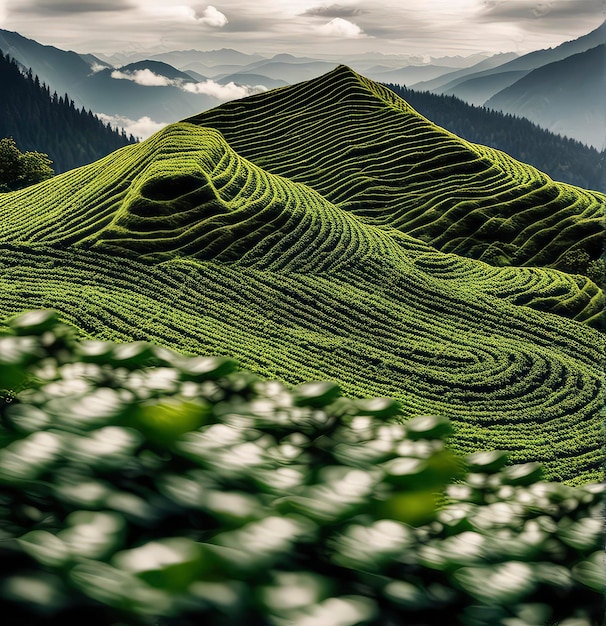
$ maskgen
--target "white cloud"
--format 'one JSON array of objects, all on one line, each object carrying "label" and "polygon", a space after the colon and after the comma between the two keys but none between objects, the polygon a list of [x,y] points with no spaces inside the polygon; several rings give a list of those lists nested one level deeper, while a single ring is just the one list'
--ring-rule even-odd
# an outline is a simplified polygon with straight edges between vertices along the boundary
[{"label": "white cloud", "polygon": [[107,66],[96,62],[91,65],[90,70],[91,68],[91,74],[95,74],[107,68]]},{"label": "white cloud", "polygon": [[144,140],[168,124],[161,122],[156,122],[147,116],[134,120],[118,115],[112,116],[101,113],[95,113],[105,124],[110,123],[113,128],[123,128],[129,136],[131,134],[134,136]]},{"label": "white cloud", "polygon": [[112,70],[111,77],[118,80],[129,80],[143,86],[166,86],[175,85],[176,82],[164,76],[156,74],[148,69],[142,69],[131,72],[122,72],[118,70]]},{"label": "white cloud", "polygon": [[220,100],[227,101],[241,98],[268,90],[264,85],[238,85],[233,82],[225,84],[221,84],[209,79],[205,81],[197,83],[183,83],[181,88],[188,92],[198,94],[205,94]]},{"label": "white cloud", "polygon": [[209,5],[201,14],[195,14],[195,18],[200,22],[208,26],[216,28],[220,28],[224,26],[228,23],[227,17],[213,6]]},{"label": "white cloud", "polygon": [[262,85],[239,85],[232,82],[225,84],[221,84],[209,79],[202,82],[187,82],[181,79],[173,79],[157,74],[146,68],[147,69],[136,70],[132,72],[123,72],[119,70],[115,70],[111,73],[111,77],[118,80],[129,80],[143,86],[155,87],[160,86],[171,86],[176,87],[188,93],[208,95],[222,101],[228,101],[267,91],[266,87]]},{"label": "white cloud", "polygon": [[336,17],[318,28],[318,32],[322,35],[345,38],[357,38],[366,36],[360,27],[348,20]]},{"label": "white cloud", "polygon": [[[604,19],[604,0],[372,0],[256,0],[252,2],[232,0],[0,0],[0,27],[66,50],[110,55],[120,52],[136,52],[139,60],[153,53],[174,50],[235,48],[243,52],[270,55],[286,52],[299,56],[322,55],[337,59],[345,55],[373,52],[411,56],[439,56],[516,50],[519,54],[553,46],[587,33],[599,26]],[[90,7],[125,7],[120,11],[106,10],[90,13]]]},{"label": "white cloud", "polygon": [[227,24],[228,20],[226,16],[214,6],[209,5],[201,11],[197,11],[189,5],[180,4],[172,6],[162,5],[148,7],[148,9],[152,14],[164,19],[170,19],[185,22],[195,22],[203,24],[212,28],[221,28]]},{"label": "white cloud", "polygon": [[196,19],[196,13],[194,9],[187,5],[177,5],[173,6],[160,5],[156,6],[144,7],[152,16],[167,20],[171,19],[178,21],[192,21]]}]

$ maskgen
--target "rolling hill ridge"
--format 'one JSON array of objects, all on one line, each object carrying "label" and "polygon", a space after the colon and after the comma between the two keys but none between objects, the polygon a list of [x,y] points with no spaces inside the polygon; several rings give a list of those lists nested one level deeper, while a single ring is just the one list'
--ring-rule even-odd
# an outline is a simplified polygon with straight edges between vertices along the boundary
[{"label": "rolling hill ridge", "polygon": [[489,261],[497,258],[516,265],[564,266],[566,253],[586,252],[592,260],[601,256],[603,237],[604,195],[553,182],[548,176],[496,150],[466,142],[429,122],[387,88],[362,77],[343,65],[319,79],[248,98],[244,107],[241,101],[230,102],[188,120],[194,123],[218,129],[237,152],[271,172],[307,184],[328,199],[371,224],[395,227],[444,251]]},{"label": "rolling hill ridge", "polygon": [[85,336],[124,341],[146,339],[190,353],[231,355],[255,371],[293,384],[314,379],[335,379],[349,396],[391,396],[400,399],[405,417],[432,412],[452,417],[455,430],[451,444],[460,451],[510,449],[513,462],[542,460],[550,478],[577,483],[601,477],[604,337],[598,330],[604,295],[586,271],[573,274],[557,270],[574,256],[585,270],[597,270],[605,195],[554,182],[543,174],[498,152],[462,140],[427,121],[392,92],[342,66],[322,78],[233,102],[162,130],[147,141],[120,150],[99,161],[26,190],[0,196],[0,318],[31,308],[54,308]]}]

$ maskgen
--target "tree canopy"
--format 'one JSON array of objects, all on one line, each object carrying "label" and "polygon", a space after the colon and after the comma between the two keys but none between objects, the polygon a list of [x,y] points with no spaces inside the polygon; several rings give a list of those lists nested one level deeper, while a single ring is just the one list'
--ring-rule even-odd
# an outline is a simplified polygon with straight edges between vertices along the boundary
[{"label": "tree canopy", "polygon": [[42,181],[52,177],[54,172],[51,166],[52,162],[45,153],[31,151],[21,152],[12,138],[2,138],[0,142],[0,192],[14,191]]}]

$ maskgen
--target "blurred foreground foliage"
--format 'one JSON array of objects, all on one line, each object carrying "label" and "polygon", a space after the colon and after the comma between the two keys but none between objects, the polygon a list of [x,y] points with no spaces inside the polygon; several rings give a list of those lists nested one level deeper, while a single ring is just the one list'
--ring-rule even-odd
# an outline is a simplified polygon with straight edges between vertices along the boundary
[{"label": "blurred foreground foliage", "polygon": [[219,357],[187,357],[144,343],[79,342],[51,311],[33,311],[12,319],[0,340],[0,593],[5,625],[61,624],[74,618],[88,626],[118,624],[140,625],[321,626],[460,624],[471,626],[585,626],[602,623],[605,576],[602,530],[603,485],[569,486],[541,481],[538,464],[510,466],[503,452],[481,452],[459,460],[443,444],[450,427],[446,419],[426,415],[398,424],[398,405],[387,399],[353,400],[342,398],[335,384],[315,381],[292,389],[238,370],[236,362]]}]

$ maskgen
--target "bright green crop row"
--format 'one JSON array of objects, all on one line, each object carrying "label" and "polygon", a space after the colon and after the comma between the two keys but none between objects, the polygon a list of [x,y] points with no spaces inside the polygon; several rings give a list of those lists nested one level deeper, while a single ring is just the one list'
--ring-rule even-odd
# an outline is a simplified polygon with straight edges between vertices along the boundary
[{"label": "bright green crop row", "polygon": [[[230,355],[255,372],[293,384],[312,379],[336,380],[348,397],[389,396],[401,401],[406,417],[428,412],[451,417],[454,425],[453,447],[461,453],[508,448],[515,462],[542,461],[548,478],[576,483],[600,479],[603,459],[604,337],[598,332],[604,304],[603,291],[587,276],[601,273],[594,242],[602,237],[603,195],[554,183],[540,173],[503,155],[462,141],[425,120],[392,93],[342,67],[324,78],[221,106],[187,123],[173,124],[144,142],[33,188],[0,196],[0,319],[31,308],[53,308],[84,336],[118,341],[147,340],[192,354]],[[542,267],[564,265],[570,274]],[[485,258],[491,265],[459,255]],[[512,267],[511,261],[538,267]]]},{"label": "bright green crop row", "polygon": [[189,357],[146,343],[76,342],[71,328],[58,323],[52,311],[33,311],[9,321],[9,330],[0,336],[0,378],[18,391],[0,390],[0,597],[7,626],[57,624],[77,620],[90,626],[131,625],[288,626],[391,626],[395,624],[482,626],[598,626],[603,616],[604,562],[601,513],[604,485],[592,484],[577,488],[542,481],[540,464],[508,465],[505,453],[488,451],[457,459],[444,443],[451,428],[446,418],[426,415],[402,423],[397,402],[385,398],[346,400],[333,382],[310,382],[291,389],[238,369],[230,358]]},{"label": "bright green crop row", "polygon": [[406,416],[429,413],[448,416],[454,422],[453,447],[461,453],[507,448],[515,462],[542,461],[549,478],[577,483],[600,479],[602,474],[603,334],[577,322],[517,305],[485,289],[477,277],[463,288],[447,274],[425,272],[414,265],[415,254],[392,266],[371,261],[340,267],[336,274],[306,275],[286,271],[272,272],[236,264],[231,265],[175,259],[152,265],[74,248],[69,250],[13,248],[0,262],[0,298],[5,316],[31,306],[57,309],[64,320],[74,325],[84,336],[122,341],[147,340],[192,354],[230,355],[255,372],[293,384],[314,379],[335,380],[350,397],[385,396],[398,398]]},{"label": "bright green crop row", "polygon": [[[379,259],[392,266],[402,257],[402,252],[427,271],[448,279],[462,291],[469,284],[500,296],[506,292],[511,301],[598,325],[604,302],[602,291],[588,278],[528,268],[494,268],[466,262],[456,255],[437,255],[433,249],[394,230],[370,226],[307,187],[268,173],[237,155],[216,131],[188,124],[176,124],[165,129],[143,144],[126,148],[94,164],[27,191],[2,196],[0,242],[18,242],[33,245],[78,245],[125,256],[143,256],[152,262],[176,256],[236,263],[261,269],[302,273],[339,272],[342,267],[364,266]],[[493,243],[485,255],[498,262],[509,249]],[[486,225],[494,223],[502,229],[504,219],[490,218]],[[422,213],[440,215],[435,207]],[[454,234],[448,247],[458,239]]]},{"label": "bright green crop row", "polygon": [[499,263],[569,268],[570,258],[587,252],[589,256],[578,271],[585,274],[589,263],[601,256],[606,195],[555,182],[543,173],[496,150],[466,142],[426,120],[390,90],[342,66],[318,79],[225,104],[187,120],[220,131],[235,151],[266,170],[309,185],[329,201],[357,215],[367,223],[393,226],[447,252],[491,260],[495,242],[506,248]]}]

